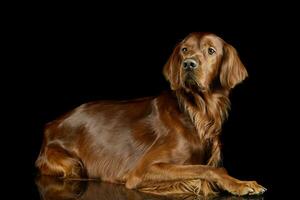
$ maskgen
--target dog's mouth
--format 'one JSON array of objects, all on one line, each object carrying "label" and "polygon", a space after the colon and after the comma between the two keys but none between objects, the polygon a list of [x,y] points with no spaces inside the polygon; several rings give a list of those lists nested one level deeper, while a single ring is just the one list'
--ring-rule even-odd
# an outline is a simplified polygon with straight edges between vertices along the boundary
[{"label": "dog's mouth", "polygon": [[185,87],[194,91],[205,91],[205,88],[198,82],[196,80],[193,74],[191,73],[187,73],[185,76],[184,81],[184,85]]},{"label": "dog's mouth", "polygon": [[189,87],[192,86],[197,86],[197,83],[192,77],[188,76],[186,77],[184,82],[185,86]]},{"label": "dog's mouth", "polygon": [[184,85],[188,87],[189,86],[198,86],[199,84],[197,82],[193,73],[188,72],[188,74],[187,72],[184,78]]}]

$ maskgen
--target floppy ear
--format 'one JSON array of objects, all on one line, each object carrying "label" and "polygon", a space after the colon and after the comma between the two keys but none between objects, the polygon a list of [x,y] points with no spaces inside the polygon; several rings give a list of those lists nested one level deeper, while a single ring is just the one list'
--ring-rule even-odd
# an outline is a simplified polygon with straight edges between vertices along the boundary
[{"label": "floppy ear", "polygon": [[224,44],[224,52],[222,64],[220,71],[220,79],[221,85],[225,88],[230,89],[234,88],[237,84],[243,81],[248,75],[246,68],[244,66],[241,61],[235,48],[228,44]]},{"label": "floppy ear", "polygon": [[181,63],[180,56],[180,45],[177,45],[173,51],[170,57],[165,65],[163,69],[163,73],[167,81],[168,80],[170,82],[172,91],[173,90],[177,90],[180,86],[180,67]]}]

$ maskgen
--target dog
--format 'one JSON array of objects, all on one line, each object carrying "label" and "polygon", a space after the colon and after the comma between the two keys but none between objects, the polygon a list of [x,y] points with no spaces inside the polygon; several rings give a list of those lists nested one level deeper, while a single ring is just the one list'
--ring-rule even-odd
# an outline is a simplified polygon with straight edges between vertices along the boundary
[{"label": "dog", "polygon": [[43,143],[36,164],[41,174],[57,176],[69,179],[78,179],[82,178],[97,179],[113,183],[125,184],[126,188],[162,195],[167,195],[188,193],[199,194],[206,196],[216,194],[220,191],[226,191],[235,195],[252,195],[264,193],[266,189],[254,181],[241,181],[230,176],[220,165],[221,158],[220,135],[222,124],[227,117],[230,106],[229,95],[231,90],[248,76],[247,70],[242,63],[235,48],[219,37],[211,33],[197,33],[190,34],[176,46],[163,69],[163,74],[170,84],[171,90],[162,93],[156,97],[150,97],[127,101],[100,101],[87,103],[78,107],[54,121],[47,124],[45,128]]}]

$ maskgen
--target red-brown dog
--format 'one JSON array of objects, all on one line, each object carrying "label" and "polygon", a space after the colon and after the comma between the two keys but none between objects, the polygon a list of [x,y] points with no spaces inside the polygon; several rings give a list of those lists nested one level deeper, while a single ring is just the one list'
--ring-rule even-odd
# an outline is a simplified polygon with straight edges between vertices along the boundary
[{"label": "red-brown dog", "polygon": [[159,194],[194,193],[206,195],[214,194],[217,190],[225,190],[235,195],[260,194],[266,190],[254,181],[240,181],[228,175],[224,169],[218,167],[220,160],[220,143],[219,136],[221,129],[222,123],[227,116],[230,103],[228,97],[231,89],[247,77],[247,72],[239,58],[235,49],[214,34],[204,33],[192,33],[185,38],[175,49],[164,67],[163,72],[166,78],[170,83],[172,90],[157,97],[140,99],[129,101],[103,101],[87,103],[82,105],[58,119],[48,124],[46,128],[42,148],[36,164],[42,174],[60,176],[66,178],[99,178],[104,181],[125,184],[127,188]]}]

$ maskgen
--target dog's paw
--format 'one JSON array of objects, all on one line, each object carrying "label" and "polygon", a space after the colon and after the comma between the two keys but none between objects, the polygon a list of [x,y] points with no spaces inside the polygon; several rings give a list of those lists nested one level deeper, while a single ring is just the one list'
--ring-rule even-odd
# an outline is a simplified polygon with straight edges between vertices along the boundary
[{"label": "dog's paw", "polygon": [[125,187],[128,189],[136,189],[141,182],[142,181],[141,178],[140,178],[136,176],[129,176],[129,177],[126,182]]},{"label": "dog's paw", "polygon": [[229,193],[240,196],[247,195],[256,195],[263,194],[267,189],[260,185],[255,181],[239,181],[239,182],[232,184],[225,188]]}]

